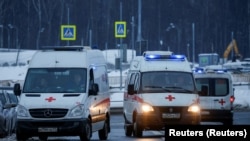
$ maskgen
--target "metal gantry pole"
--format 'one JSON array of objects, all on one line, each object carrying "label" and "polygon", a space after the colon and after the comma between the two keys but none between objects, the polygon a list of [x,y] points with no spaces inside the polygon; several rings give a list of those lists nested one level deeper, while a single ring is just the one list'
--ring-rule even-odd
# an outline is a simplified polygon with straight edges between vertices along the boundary
[{"label": "metal gantry pole", "polygon": [[132,23],[131,21],[132,29],[132,37],[131,35],[132,39],[132,60],[134,57],[134,29],[135,25],[134,20],[134,16],[132,16]]},{"label": "metal gantry pole", "polygon": [[[123,56],[122,49],[123,47],[122,42],[122,38],[120,38],[120,91],[122,88],[122,60]],[[120,21],[122,21],[122,1],[120,1]]]},{"label": "metal gantry pole", "polygon": [[193,61],[192,59],[193,62],[193,66],[195,62],[195,25],[196,24],[192,23],[192,40],[193,50],[193,54],[192,52],[193,56]]}]

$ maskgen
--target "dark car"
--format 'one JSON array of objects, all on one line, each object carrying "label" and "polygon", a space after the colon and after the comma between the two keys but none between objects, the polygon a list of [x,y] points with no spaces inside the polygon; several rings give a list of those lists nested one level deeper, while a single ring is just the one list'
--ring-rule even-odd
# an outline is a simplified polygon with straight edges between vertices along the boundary
[{"label": "dark car", "polygon": [[10,135],[15,132],[16,126],[16,115],[17,117],[16,108],[15,110],[17,103],[18,105],[18,98],[13,93],[13,88],[11,87],[0,87],[0,136],[3,137]]}]

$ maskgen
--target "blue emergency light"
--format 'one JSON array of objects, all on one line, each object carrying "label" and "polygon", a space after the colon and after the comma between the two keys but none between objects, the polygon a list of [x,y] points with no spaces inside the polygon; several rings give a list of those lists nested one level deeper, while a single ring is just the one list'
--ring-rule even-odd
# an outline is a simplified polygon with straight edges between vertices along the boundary
[{"label": "blue emergency light", "polygon": [[205,72],[210,73],[225,73],[228,71],[225,69],[207,69],[205,70],[204,68],[200,68],[199,67],[195,68],[194,72],[197,73],[207,73]]},{"label": "blue emergency light", "polygon": [[167,55],[153,54],[147,54],[143,57],[145,57],[145,60],[150,61],[165,60],[180,61],[184,61],[186,57],[184,56],[186,55]]},{"label": "blue emergency light", "polygon": [[220,73],[224,73],[228,71],[225,69],[214,69],[215,72]]},{"label": "blue emergency light", "polygon": [[196,67],[194,71],[196,73],[205,73],[204,68],[202,68]]}]

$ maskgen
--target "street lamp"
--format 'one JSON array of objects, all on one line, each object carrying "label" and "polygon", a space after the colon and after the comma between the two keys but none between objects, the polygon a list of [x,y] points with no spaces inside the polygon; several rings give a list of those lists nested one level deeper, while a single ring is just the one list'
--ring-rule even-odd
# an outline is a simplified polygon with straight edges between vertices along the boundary
[{"label": "street lamp", "polygon": [[161,49],[159,50],[162,50],[163,40],[160,40],[159,42],[161,46]]},{"label": "street lamp", "polygon": [[189,50],[190,45],[191,44],[187,43],[187,54],[189,62],[190,60],[190,54],[189,52],[190,48]]},{"label": "street lamp", "polygon": [[16,67],[18,63],[19,54],[20,48],[18,44],[18,28],[17,27],[10,24],[7,25],[12,29],[15,28],[16,30],[16,44],[17,52],[16,63]]},{"label": "street lamp", "polygon": [[38,50],[39,49],[40,39],[41,33],[44,32],[45,28],[42,27],[39,31],[36,43],[36,49]]},{"label": "street lamp", "polygon": [[19,49],[18,44],[18,28],[16,26],[9,24],[8,25],[10,29],[11,29],[15,28],[16,30],[16,48]]},{"label": "street lamp", "polygon": [[177,45],[178,51],[179,53],[180,47],[180,38],[181,32],[180,28],[175,25],[174,23],[170,23],[168,27],[166,29],[167,32],[171,30],[172,29],[176,29],[177,33]]},{"label": "street lamp", "polygon": [[[8,35],[8,49],[10,49],[10,33],[9,28],[7,28],[2,25],[0,25],[0,29],[1,28],[5,29],[3,28],[7,29]],[[1,40],[3,44],[3,31],[2,33],[2,37]]]},{"label": "street lamp", "polygon": [[3,48],[3,25],[0,25],[1,29],[2,27],[1,34],[1,48]]}]

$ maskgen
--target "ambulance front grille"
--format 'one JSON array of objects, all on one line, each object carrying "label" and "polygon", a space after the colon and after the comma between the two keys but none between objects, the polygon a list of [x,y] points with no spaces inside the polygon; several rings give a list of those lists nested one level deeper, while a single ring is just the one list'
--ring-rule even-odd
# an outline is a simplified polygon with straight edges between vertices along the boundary
[{"label": "ambulance front grille", "polygon": [[187,108],[189,107],[172,107],[168,106],[170,107],[155,107],[159,112],[159,113],[163,114],[161,113],[182,113],[183,111],[187,111]]},{"label": "ambulance front grille", "polygon": [[66,116],[66,115],[68,111],[68,109],[57,109],[51,108],[53,109],[44,108],[46,109],[31,109],[29,110],[30,114],[33,118],[61,118],[65,116]]}]

